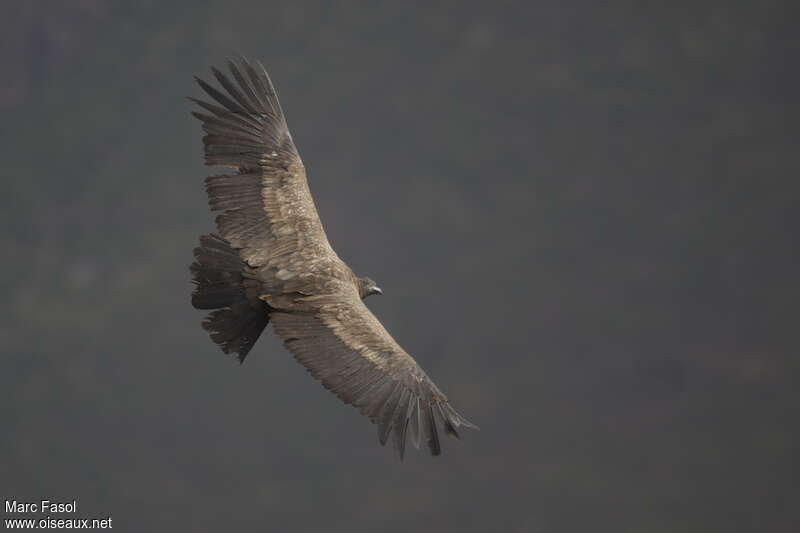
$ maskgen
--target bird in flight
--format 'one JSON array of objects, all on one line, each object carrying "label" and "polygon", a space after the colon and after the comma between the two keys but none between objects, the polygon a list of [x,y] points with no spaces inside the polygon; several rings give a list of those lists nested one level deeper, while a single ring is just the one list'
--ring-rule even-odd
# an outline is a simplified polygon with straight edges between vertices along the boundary
[{"label": "bird in flight", "polygon": [[214,103],[191,98],[202,109],[192,112],[202,123],[206,165],[230,168],[230,172],[206,177],[205,184],[211,210],[219,213],[216,218],[217,234],[202,235],[190,268],[195,284],[191,302],[195,308],[212,311],[201,324],[224,353],[236,353],[242,363],[269,322],[286,347],[311,374],[345,403],[355,406],[377,426],[380,444],[385,445],[391,435],[396,456],[403,458],[408,431],[416,448],[424,438],[433,456],[441,453],[437,426],[457,438],[459,427],[478,428],[455,411],[445,396],[410,355],[392,337],[362,301],[368,296],[383,293],[372,279],[358,276],[336,255],[327,238],[308,187],[305,168],[292,139],[274,87],[263,65],[242,58],[226,62],[231,75],[211,68],[221,90],[196,77],[196,81]]}]

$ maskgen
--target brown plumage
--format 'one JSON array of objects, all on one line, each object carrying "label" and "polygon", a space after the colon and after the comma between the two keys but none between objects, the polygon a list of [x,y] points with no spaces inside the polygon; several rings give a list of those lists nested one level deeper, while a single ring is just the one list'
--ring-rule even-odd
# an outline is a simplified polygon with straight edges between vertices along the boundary
[{"label": "brown plumage", "polygon": [[453,409],[448,400],[407,352],[403,350],[362,302],[364,297],[381,292],[371,279],[357,277],[332,249],[318,216],[307,182],[305,169],[290,134],[273,85],[263,67],[243,59],[227,62],[232,78],[211,68],[224,93],[197,77],[197,82],[216,104],[191,99],[203,109],[192,114],[203,122],[206,165],[232,168],[230,173],[210,176],[205,181],[211,209],[219,213],[216,219],[218,235],[202,235],[191,269],[196,286],[191,299],[195,308],[212,310],[202,325],[225,353],[237,353],[242,362],[270,320],[285,345],[315,378],[347,404],[352,404],[378,426],[379,441],[384,445],[391,434],[396,453],[402,459],[408,430],[416,447],[423,438],[434,456],[440,453],[437,425],[455,437],[460,426],[478,429]]}]

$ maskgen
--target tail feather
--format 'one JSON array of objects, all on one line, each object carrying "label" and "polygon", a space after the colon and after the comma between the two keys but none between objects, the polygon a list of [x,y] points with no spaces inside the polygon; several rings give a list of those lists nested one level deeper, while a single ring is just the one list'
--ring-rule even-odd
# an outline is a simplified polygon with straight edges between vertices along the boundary
[{"label": "tail feather", "polygon": [[215,235],[205,235],[200,237],[200,246],[194,249],[195,261],[190,268],[195,286],[192,296],[192,304],[195,308],[215,310],[204,319],[202,326],[209,334],[212,340],[226,353],[237,353],[239,360],[243,361],[268,323],[268,305],[262,301],[248,295],[246,287],[247,280],[242,276],[247,266],[227,241]]}]

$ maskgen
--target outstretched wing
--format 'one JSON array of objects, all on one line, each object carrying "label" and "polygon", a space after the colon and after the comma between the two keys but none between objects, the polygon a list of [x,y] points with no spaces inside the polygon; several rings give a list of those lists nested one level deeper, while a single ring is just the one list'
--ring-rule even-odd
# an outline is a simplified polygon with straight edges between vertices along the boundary
[{"label": "outstretched wing", "polygon": [[210,176],[205,180],[211,210],[222,212],[215,218],[219,233],[251,267],[269,265],[279,267],[290,262],[303,263],[306,269],[313,269],[315,263],[336,257],[326,237],[307,184],[305,169],[290,134],[274,88],[261,63],[254,66],[242,57],[237,61],[227,61],[232,78],[213,67],[212,71],[224,92],[196,77],[198,84],[216,103],[192,99],[205,111],[192,114],[201,120],[204,131],[205,159],[206,165],[236,168],[236,173]]},{"label": "outstretched wing", "polygon": [[412,357],[402,349],[360,299],[356,291],[344,291],[332,295],[298,297],[294,308],[289,312],[273,311],[271,315],[275,331],[283,340],[286,346],[314,377],[346,403],[354,405],[378,427],[379,440],[384,446],[391,433],[395,451],[401,460],[404,454],[407,430],[411,430],[412,442],[418,449],[421,437],[425,439],[433,455],[439,455],[440,449],[437,425],[442,426],[446,433],[458,437],[457,429],[461,426],[479,429],[452,409],[447,398],[429,378]]}]

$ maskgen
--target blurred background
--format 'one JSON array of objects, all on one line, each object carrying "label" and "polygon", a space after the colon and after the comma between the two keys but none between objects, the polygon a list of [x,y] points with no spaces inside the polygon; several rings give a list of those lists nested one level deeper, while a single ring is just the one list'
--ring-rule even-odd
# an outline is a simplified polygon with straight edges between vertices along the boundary
[{"label": "blurred background", "polygon": [[[785,532],[800,530],[798,347],[798,111],[800,42],[788,2],[451,2],[418,7],[393,2],[82,2],[9,2],[0,21],[2,202],[0,476],[2,499],[77,499],[79,517],[110,517],[121,531],[248,531]],[[201,133],[186,96],[201,94],[191,78],[238,52],[263,61],[275,81],[330,241],[357,273],[375,278],[386,293],[367,304],[480,431],[447,441],[439,459],[411,450],[402,464],[378,444],[374,427],[312,380],[267,329],[243,367],[217,350],[200,327],[203,314],[189,306],[191,250],[214,225],[204,196]]]}]

